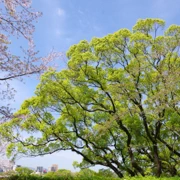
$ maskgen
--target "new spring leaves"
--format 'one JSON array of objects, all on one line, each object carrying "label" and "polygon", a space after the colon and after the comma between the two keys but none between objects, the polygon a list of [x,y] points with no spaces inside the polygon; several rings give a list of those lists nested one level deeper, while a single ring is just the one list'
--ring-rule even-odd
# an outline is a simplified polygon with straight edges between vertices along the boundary
[{"label": "new spring leaves", "polygon": [[[139,174],[143,175],[150,174],[154,174],[159,177],[162,173],[167,174],[176,175],[179,167],[180,148],[179,145],[180,111],[179,106],[180,98],[179,94],[180,82],[180,59],[179,55],[180,35],[180,26],[172,25],[163,32],[165,21],[158,19],[146,19],[137,21],[132,31],[125,29],[121,29],[113,34],[110,34],[102,38],[93,38],[90,43],[84,40],[77,44],[72,46],[66,54],[69,59],[68,68],[59,72],[53,71],[49,71],[44,74],[36,90],[36,95],[24,102],[19,110],[11,121],[4,123],[1,129],[2,135],[12,142],[9,147],[8,152],[11,157],[18,154],[33,155],[42,155],[51,153],[62,150],[71,150],[79,154],[83,157],[83,161],[76,166],[83,167],[87,167],[97,165],[102,165],[111,168],[119,177],[123,177],[127,173],[132,176]],[[22,130],[28,133],[29,137],[25,138],[21,135]]]}]

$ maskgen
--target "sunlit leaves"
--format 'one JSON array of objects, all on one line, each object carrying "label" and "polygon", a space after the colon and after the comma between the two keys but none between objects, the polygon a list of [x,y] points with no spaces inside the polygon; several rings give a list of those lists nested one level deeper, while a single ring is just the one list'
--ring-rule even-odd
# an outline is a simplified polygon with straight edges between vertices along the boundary
[{"label": "sunlit leaves", "polygon": [[[41,155],[67,149],[77,153],[83,157],[83,161],[78,166],[83,168],[98,164],[111,168],[121,178],[126,172],[132,176],[140,174],[143,176],[149,173],[159,176],[163,173],[173,175],[174,171],[171,170],[175,167],[179,169],[179,117],[180,113],[179,104],[180,83],[179,48],[178,40],[175,36],[179,34],[178,26],[173,26],[163,35],[160,31],[164,26],[164,21],[159,19],[145,19],[137,22],[132,31],[126,29],[122,29],[114,33],[101,38],[94,38],[89,42],[84,40],[77,44],[72,46],[67,53],[69,60],[67,69],[57,72],[52,70],[45,73],[36,89],[35,96],[25,101],[10,123],[5,123],[3,127],[8,127],[8,131],[2,130],[2,134],[7,136],[14,143],[13,138],[13,134],[19,144],[17,148],[14,144],[9,152],[16,154],[16,153]],[[29,136],[24,139],[20,138],[19,130],[25,131]],[[168,164],[169,170],[164,166]],[[34,139],[30,136],[34,134]]]}]

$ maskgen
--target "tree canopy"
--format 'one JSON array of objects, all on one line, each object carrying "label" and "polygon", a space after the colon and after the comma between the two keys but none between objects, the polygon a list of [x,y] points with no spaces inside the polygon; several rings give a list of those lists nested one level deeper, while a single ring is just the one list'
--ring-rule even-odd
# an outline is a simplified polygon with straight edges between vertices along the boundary
[{"label": "tree canopy", "polygon": [[[0,129],[1,133],[7,140],[11,142],[7,150],[10,156],[15,156],[19,154],[30,156],[44,155],[62,150],[70,150],[82,156],[84,160],[76,166],[83,168],[97,165],[101,165],[109,168],[115,172],[120,178],[127,174],[133,176],[140,174],[143,176],[151,174],[158,176],[162,174],[174,176],[177,175],[180,167],[180,90],[180,59],[179,55],[180,41],[180,26],[176,25],[172,25],[164,31],[165,23],[162,19],[139,19],[132,30],[126,29],[121,29],[114,33],[101,38],[94,38],[89,42],[84,40],[75,45],[71,46],[67,54],[69,60],[68,64],[68,68],[60,71],[50,71],[45,73],[36,89],[35,96],[25,101],[17,112],[12,120],[3,124]],[[21,132],[27,132],[24,138]]]}]

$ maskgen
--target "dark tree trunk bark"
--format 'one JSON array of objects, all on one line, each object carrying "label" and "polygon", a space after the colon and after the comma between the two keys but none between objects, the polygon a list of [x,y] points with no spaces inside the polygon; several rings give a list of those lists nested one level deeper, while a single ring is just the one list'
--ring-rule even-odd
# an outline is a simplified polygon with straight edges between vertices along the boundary
[{"label": "dark tree trunk bark", "polygon": [[131,145],[130,147],[132,137],[129,131],[126,127],[126,125],[125,127],[120,119],[116,119],[116,121],[120,128],[121,129],[126,133],[127,137],[127,144],[128,152],[132,166],[133,168],[143,176],[144,176],[144,172],[142,168],[138,165],[134,157],[133,150],[132,152]]},{"label": "dark tree trunk bark", "polygon": [[120,171],[116,168],[113,166],[109,166],[118,176],[119,178],[123,178],[124,177],[122,173],[120,172],[122,171]]},{"label": "dark tree trunk bark", "polygon": [[134,158],[134,156],[131,148],[129,147],[128,149],[130,158],[131,160],[132,167],[136,169],[142,176],[145,176],[143,169],[139,166]]},{"label": "dark tree trunk bark", "polygon": [[136,173],[129,168],[127,168],[126,171],[127,172],[129,173],[131,177],[133,177],[137,175]]},{"label": "dark tree trunk bark", "polygon": [[156,167],[155,171],[155,175],[158,177],[160,177],[162,173],[162,166],[161,161],[159,157],[157,143],[153,144],[154,157],[155,169]]},{"label": "dark tree trunk bark", "polygon": [[170,168],[170,172],[171,176],[176,176],[177,174],[177,168],[176,170],[175,166],[171,166]]}]

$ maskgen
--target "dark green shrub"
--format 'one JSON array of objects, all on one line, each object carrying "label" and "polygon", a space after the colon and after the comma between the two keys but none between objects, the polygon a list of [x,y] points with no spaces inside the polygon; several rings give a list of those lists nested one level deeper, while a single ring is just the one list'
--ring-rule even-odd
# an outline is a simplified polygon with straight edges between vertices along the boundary
[{"label": "dark green shrub", "polygon": [[108,177],[115,178],[118,176],[116,174],[109,169],[101,169],[99,170],[97,175],[101,177]]},{"label": "dark green shrub", "polygon": [[17,166],[16,171],[18,174],[18,175],[23,176],[28,176],[34,171],[26,167],[18,167]]},{"label": "dark green shrub", "polygon": [[74,174],[69,170],[61,169],[56,172],[49,172],[43,176],[46,178],[49,178],[53,180],[73,180],[74,178]]}]

